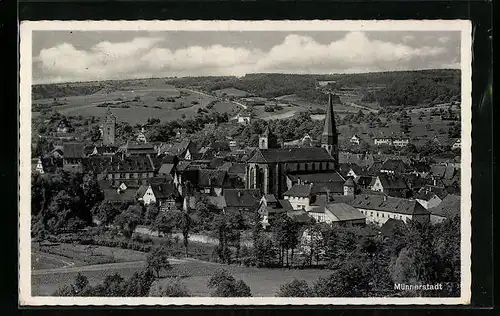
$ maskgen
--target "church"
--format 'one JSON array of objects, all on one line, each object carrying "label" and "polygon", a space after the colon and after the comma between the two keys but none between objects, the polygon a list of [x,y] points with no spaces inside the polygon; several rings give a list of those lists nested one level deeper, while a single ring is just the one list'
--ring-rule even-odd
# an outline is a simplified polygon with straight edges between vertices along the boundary
[{"label": "church", "polygon": [[[314,179],[318,176],[324,179],[326,175],[331,174],[331,181],[345,182],[337,171],[338,167],[338,136],[334,119],[332,95],[330,93],[327,113],[325,119],[324,129],[321,138],[321,147],[282,148],[278,148],[277,139],[275,135],[267,128],[263,134],[259,139],[259,147],[247,162],[246,173],[246,185],[247,189],[260,189],[263,194],[273,194],[278,198],[282,198],[283,193],[289,189],[289,186],[293,185],[289,180],[291,175],[296,179],[305,178]],[[311,184],[315,181],[311,179]]]}]

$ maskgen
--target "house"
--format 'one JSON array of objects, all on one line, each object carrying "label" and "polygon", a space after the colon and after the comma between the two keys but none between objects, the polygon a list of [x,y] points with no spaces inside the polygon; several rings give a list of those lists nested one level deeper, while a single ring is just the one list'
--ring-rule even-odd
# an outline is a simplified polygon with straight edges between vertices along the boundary
[{"label": "house", "polygon": [[451,149],[453,150],[457,150],[461,148],[461,139],[459,138],[460,139],[452,140],[451,144],[452,142]]},{"label": "house", "polygon": [[425,162],[419,161],[412,163],[412,165],[413,173],[421,177],[422,178],[426,178],[429,174],[431,169],[429,164]]},{"label": "house", "polygon": [[63,144],[63,170],[71,172],[83,173],[83,161],[85,157],[85,150],[84,152],[85,145],[82,143],[70,143],[68,142]]},{"label": "house", "polygon": [[33,170],[34,171],[40,174],[44,174],[45,173],[41,158],[35,158],[31,160],[33,161],[32,162]]},{"label": "house", "polygon": [[398,197],[406,197],[409,189],[404,179],[400,177],[392,175],[380,174],[374,178],[374,181],[371,187],[371,190],[385,193],[385,194]]},{"label": "house", "polygon": [[246,164],[242,163],[232,162],[227,162],[217,168],[220,170],[223,170],[227,172],[229,180],[235,188],[245,188],[246,178]]},{"label": "house", "polygon": [[367,217],[367,221],[382,225],[390,218],[403,220],[405,222],[409,220],[424,222],[430,221],[430,212],[414,199],[408,199],[384,196],[360,194],[354,198],[350,205],[358,209],[363,214]]},{"label": "house", "polygon": [[288,200],[280,200],[276,199],[274,195],[267,194],[262,197],[260,203],[259,207],[257,212],[260,214],[262,226],[265,229],[270,226],[270,219],[277,214],[285,212],[287,213],[293,211],[293,207]]},{"label": "house", "polygon": [[283,193],[284,199],[289,201],[292,206],[293,210],[300,210],[300,209],[304,210],[309,211],[310,207],[310,203],[313,196],[311,193],[312,183],[308,184],[296,184],[292,186],[289,190]]},{"label": "house", "polygon": [[447,219],[450,219],[457,216],[460,216],[461,208],[461,201],[460,196],[451,194],[449,194],[443,199],[441,203],[434,207],[429,209],[431,216],[431,223],[435,224],[443,221]]},{"label": "house", "polygon": [[155,168],[152,159],[147,156],[131,156],[120,159],[111,159],[103,172],[107,180],[111,181],[113,186],[115,186],[122,182],[126,182],[128,186],[135,187],[139,187],[139,186],[147,183],[149,179],[155,177]]},{"label": "house", "polygon": [[144,128],[141,128],[141,130],[138,134],[136,140],[139,143],[147,143],[147,138],[146,140],[145,132]]},{"label": "house", "polygon": [[314,147],[317,145],[317,141],[313,139],[310,135],[306,134],[305,134],[303,138],[289,141],[285,142],[283,142],[283,148],[301,148]]},{"label": "house", "polygon": [[425,191],[420,191],[416,193],[414,197],[425,209],[429,209],[432,208],[436,206],[442,202],[441,198],[436,194],[429,190],[423,190]]},{"label": "house", "polygon": [[334,223],[343,224],[358,225],[362,225],[366,224],[366,216],[359,211],[355,208],[347,204],[343,203],[335,203],[331,204],[327,204],[323,209],[317,209],[311,210],[308,214],[314,218],[318,223],[325,223],[330,224]]},{"label": "house", "polygon": [[261,197],[260,190],[252,189],[227,189],[223,191],[223,196],[225,200],[225,206],[224,211],[234,211],[252,213],[258,210]]},{"label": "house", "polygon": [[237,116],[237,122],[241,124],[250,124],[251,120],[251,115],[246,113],[239,113]]},{"label": "house", "polygon": [[159,209],[162,211],[173,210],[177,209],[177,202],[179,198],[179,194],[172,184],[163,183],[159,184],[153,184],[141,185],[137,191],[136,196],[138,200],[143,202],[145,205],[154,204],[158,205]]},{"label": "house", "polygon": [[407,165],[401,160],[397,159],[387,159],[382,165],[380,169],[381,174],[382,173],[391,174],[402,174],[410,172],[411,168]]},{"label": "house", "polygon": [[335,194],[343,194],[343,185],[345,181],[345,178],[341,176],[338,172],[334,171],[326,171],[323,173],[291,173],[287,174],[286,179],[286,186],[289,190],[295,184],[313,184],[312,191],[318,193],[322,192],[324,194],[328,193]]},{"label": "house", "polygon": [[346,177],[351,177],[355,178],[365,174],[365,173],[361,167],[353,163],[351,164],[349,164],[349,170],[346,175]]},{"label": "house", "polygon": [[197,176],[197,181],[191,182],[193,186],[199,188],[200,192],[211,195],[220,196],[223,194],[223,188],[225,187],[227,178],[227,172],[220,170],[203,169],[199,169],[197,173],[198,177]]},{"label": "house", "polygon": [[126,156],[130,156],[147,155],[156,156],[158,153],[153,144],[149,143],[133,142],[128,141],[124,146],[120,147],[118,151],[122,153]]},{"label": "house", "polygon": [[360,143],[360,139],[357,135],[353,135],[350,139],[351,140],[349,140],[351,144],[354,144],[359,145]]},{"label": "house", "polygon": [[66,117],[63,117],[58,123],[56,129],[57,133],[63,133],[61,134],[67,133],[73,131],[73,129],[70,124]]}]

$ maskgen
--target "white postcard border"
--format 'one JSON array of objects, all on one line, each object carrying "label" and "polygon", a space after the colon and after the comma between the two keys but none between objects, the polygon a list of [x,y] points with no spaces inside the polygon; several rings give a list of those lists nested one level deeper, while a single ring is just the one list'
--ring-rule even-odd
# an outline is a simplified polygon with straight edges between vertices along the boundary
[{"label": "white postcard border", "polygon": [[[472,86],[471,78],[472,44],[472,29],[471,22],[466,20],[409,20],[405,21],[387,20],[354,21],[328,20],[291,21],[178,21],[22,21],[20,27],[20,51],[19,164],[19,225],[18,229],[19,243],[19,304],[23,306],[32,306],[53,305],[58,306],[91,305],[448,305],[469,304],[471,292],[471,176]],[[462,91],[461,200],[461,296],[456,298],[415,297],[409,298],[283,298],[271,297],[233,298],[192,297],[181,298],[141,297],[112,298],[106,297],[55,297],[31,295],[31,240],[30,236],[31,218],[30,213],[31,179],[31,106],[32,62],[32,31],[57,31],[169,31],[300,31],[461,31],[461,85]]]}]

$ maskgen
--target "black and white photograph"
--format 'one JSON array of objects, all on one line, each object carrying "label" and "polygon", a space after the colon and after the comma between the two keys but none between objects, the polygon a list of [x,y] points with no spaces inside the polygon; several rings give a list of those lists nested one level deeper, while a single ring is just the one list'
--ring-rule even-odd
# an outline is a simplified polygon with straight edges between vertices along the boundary
[{"label": "black and white photograph", "polygon": [[22,21],[20,29],[20,119],[19,296],[21,305],[257,305],[470,304],[471,139],[471,24],[466,21],[386,21]]}]

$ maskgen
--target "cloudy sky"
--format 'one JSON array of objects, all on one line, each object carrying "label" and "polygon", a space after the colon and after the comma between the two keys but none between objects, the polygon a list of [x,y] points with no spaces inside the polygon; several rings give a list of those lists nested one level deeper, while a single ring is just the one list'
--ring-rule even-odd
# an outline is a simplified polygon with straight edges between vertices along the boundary
[{"label": "cloudy sky", "polygon": [[234,75],[241,76],[247,73],[266,72],[299,73],[346,73],[443,68],[460,68],[460,32],[396,31],[345,32],[319,31],[298,32],[270,31],[178,31],[156,32],[132,31],[34,31],[32,47],[33,61],[33,83],[67,82],[112,79],[174,76],[221,75]]}]

